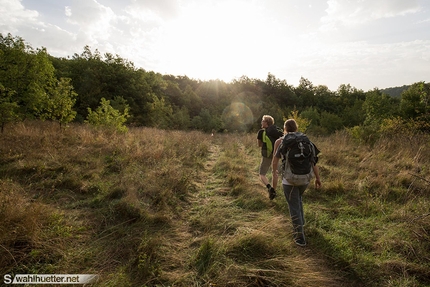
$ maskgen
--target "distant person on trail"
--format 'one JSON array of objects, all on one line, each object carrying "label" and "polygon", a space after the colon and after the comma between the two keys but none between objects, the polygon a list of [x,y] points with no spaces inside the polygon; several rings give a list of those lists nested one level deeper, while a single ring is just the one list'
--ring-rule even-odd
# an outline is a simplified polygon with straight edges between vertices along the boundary
[{"label": "distant person on trail", "polygon": [[[261,128],[257,135],[257,139],[258,145],[261,149],[262,159],[259,168],[259,176],[261,180],[266,187],[269,193],[269,199],[272,200],[276,197],[276,192],[274,188],[270,185],[266,175],[272,164],[273,152],[274,151],[273,147],[276,140],[283,135],[282,131],[277,128],[274,124],[274,120],[272,116],[268,115],[263,115],[261,123]],[[272,174],[277,173],[272,171]]]},{"label": "distant person on trail", "polygon": [[306,246],[305,236],[303,227],[305,223],[302,201],[302,196],[309,184],[311,179],[315,176],[315,189],[321,188],[321,184],[319,170],[316,165],[318,161],[318,155],[319,151],[315,145],[309,140],[305,134],[298,132],[298,125],[294,119],[288,119],[284,125],[285,136],[282,137],[275,142],[274,149],[275,153],[273,157],[272,166],[273,173],[272,182],[273,189],[276,189],[278,181],[278,169],[279,159],[283,158],[282,173],[282,183],[284,194],[288,204],[294,232],[293,234],[295,243],[300,246]]}]

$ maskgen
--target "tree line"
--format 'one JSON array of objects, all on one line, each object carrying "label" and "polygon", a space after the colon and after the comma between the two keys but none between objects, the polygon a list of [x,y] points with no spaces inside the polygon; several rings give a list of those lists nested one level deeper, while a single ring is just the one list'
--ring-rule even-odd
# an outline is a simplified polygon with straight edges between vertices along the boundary
[{"label": "tree line", "polygon": [[0,34],[0,122],[2,131],[7,123],[18,120],[39,119],[57,121],[61,126],[70,122],[88,122],[96,125],[139,126],[149,126],[164,129],[215,131],[254,131],[259,128],[262,114],[271,114],[277,123],[282,123],[292,112],[309,122],[307,132],[325,135],[345,128],[356,134],[394,129],[398,125],[419,131],[429,132],[430,104],[430,84],[421,81],[408,86],[381,90],[377,88],[365,92],[344,83],[334,92],[324,85],[314,85],[307,78],[301,78],[298,87],[293,86],[269,73],[264,81],[243,76],[228,83],[220,80],[201,81],[184,76],[165,75],[135,67],[133,63],[119,56],[108,53],[103,55],[97,50],[93,51],[86,45],[82,52],[66,58],[51,57],[45,48],[33,48],[20,37]]}]

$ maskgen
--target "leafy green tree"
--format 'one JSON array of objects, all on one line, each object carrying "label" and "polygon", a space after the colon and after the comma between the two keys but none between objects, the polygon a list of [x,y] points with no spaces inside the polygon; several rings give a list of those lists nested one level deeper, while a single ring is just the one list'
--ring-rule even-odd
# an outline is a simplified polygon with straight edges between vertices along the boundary
[{"label": "leafy green tree", "polygon": [[18,116],[16,112],[18,108],[18,104],[17,103],[12,101],[12,97],[15,92],[13,91],[7,90],[0,82],[0,119],[1,133],[3,133],[5,125],[10,122],[11,122],[17,118]]},{"label": "leafy green tree", "polygon": [[123,113],[115,109],[110,105],[110,101],[102,98],[99,107],[94,111],[91,110],[91,108],[88,108],[88,114],[86,122],[94,126],[99,127],[104,127],[111,128],[118,131],[122,132],[126,132],[128,130],[125,124],[129,115],[128,112],[128,108],[125,109]]},{"label": "leafy green tree", "polygon": [[59,122],[61,128],[63,124],[66,124],[70,122],[74,119],[76,115],[76,111],[73,110],[77,95],[74,91],[71,82],[71,78],[61,78],[56,87],[52,91],[48,100],[47,108],[45,116],[49,119],[51,119]]},{"label": "leafy green tree", "polygon": [[314,92],[314,87],[311,81],[302,77],[300,78],[298,87],[295,88],[294,91],[298,98],[298,104],[296,105],[298,109],[302,109],[302,110],[307,107],[314,106],[316,105],[316,100]]},{"label": "leafy green tree", "polygon": [[363,102],[365,101],[357,100],[356,100],[354,104],[351,106],[346,106],[342,112],[338,115],[341,117],[343,125],[346,127],[352,127],[360,125],[364,122],[366,118],[366,114],[363,110]]},{"label": "leafy green tree", "polygon": [[108,77],[107,65],[102,61],[100,53],[96,50],[93,54],[89,46],[85,46],[84,51],[80,54],[75,53],[71,59],[66,61],[67,64],[61,67],[68,70],[62,72],[72,79],[72,83],[78,96],[76,102],[77,120],[81,122],[88,116],[88,107],[93,110],[97,108],[102,98],[109,100],[113,99],[113,96],[108,95],[105,91],[109,81],[104,77]]},{"label": "leafy green tree", "polygon": [[195,90],[198,97],[202,99],[202,106],[210,109],[211,113],[218,112],[219,115],[227,103],[226,98],[230,96],[231,90],[229,85],[224,82],[220,80],[211,80],[209,81],[200,83]]},{"label": "leafy green tree", "polygon": [[344,127],[352,127],[357,126],[363,124],[366,117],[365,111],[363,109],[363,104],[366,98],[366,94],[361,90],[354,88],[349,84],[347,85],[340,85],[337,91],[336,90],[336,95],[339,99],[341,103],[341,110],[336,114],[341,117]]},{"label": "leafy green tree", "polygon": [[341,130],[343,127],[342,119],[337,115],[326,111],[322,111],[324,112],[321,112],[320,123],[321,127],[325,130],[326,130],[328,134],[332,133],[338,130]]},{"label": "leafy green tree", "polygon": [[320,114],[316,108],[314,107],[310,107],[301,112],[301,117],[305,118],[305,119],[309,120],[310,123],[309,128],[312,128],[320,125]]},{"label": "leafy green tree", "polygon": [[166,84],[167,84],[165,92],[166,99],[167,98],[171,104],[177,106],[182,107],[184,106],[182,102],[182,92],[180,88],[178,83],[173,81],[174,80],[166,80]]},{"label": "leafy green tree", "polygon": [[266,97],[269,96],[273,98],[278,105],[282,108],[290,107],[298,105],[298,98],[295,93],[292,86],[288,85],[286,81],[278,79],[273,75],[269,73],[264,84],[263,91]]},{"label": "leafy green tree", "polygon": [[149,73],[142,69],[139,69],[131,74],[130,79],[131,82],[129,86],[131,90],[129,92],[125,98],[130,106],[130,110],[132,113],[133,123],[137,125],[151,125],[151,119],[147,116],[151,114],[150,107],[149,103],[153,100],[153,94],[161,98],[164,94],[160,92],[165,89],[166,85],[164,79],[160,76],[162,75],[149,72]]},{"label": "leafy green tree", "polygon": [[89,46],[85,46],[84,51],[80,54],[76,54],[70,59],[58,59],[54,60],[55,67],[62,70],[57,72],[57,75],[71,77],[73,86],[78,95],[76,103],[77,117],[77,121],[83,121],[87,115],[87,108],[96,109],[102,97],[112,102],[110,103],[115,107],[120,97],[124,99],[129,107],[130,116],[129,120],[136,124],[141,125],[148,124],[146,116],[148,107],[147,103],[151,101],[153,93],[159,94],[164,88],[164,81],[160,75],[152,72],[147,72],[142,69],[136,69],[132,63],[122,58],[117,55],[115,56],[109,53],[102,55],[96,50],[92,52]]},{"label": "leafy green tree", "polygon": [[243,76],[238,79],[233,80],[231,85],[232,95],[233,96],[242,93],[242,92],[251,93],[255,95],[262,100],[263,100],[264,91],[263,93],[263,91],[266,84],[262,81],[257,79],[252,79],[248,77],[244,76]]},{"label": "leafy green tree", "polygon": [[401,113],[405,118],[414,119],[422,117],[430,114],[430,83],[419,82],[415,83],[406,90],[401,95],[400,107]]},{"label": "leafy green tree", "polygon": [[391,97],[387,94],[383,94],[380,90],[376,89],[367,93],[366,98],[363,104],[363,109],[365,113],[366,117],[364,124],[367,125],[374,125],[379,126],[383,119],[389,118],[397,114],[398,110],[399,100]]},{"label": "leafy green tree", "polygon": [[343,85],[340,85],[336,92],[336,95],[341,98],[345,106],[350,106],[354,105],[357,100],[362,101],[364,101],[366,97],[366,94],[361,90],[353,87],[349,84],[345,85],[346,84],[341,84]]},{"label": "leafy green tree", "polygon": [[[333,92],[329,90],[327,86],[321,85],[319,85],[313,88],[314,98],[314,104],[311,106],[316,106],[321,111],[326,111],[334,113],[338,113],[339,111],[343,109],[343,108],[339,99]],[[309,104],[305,102],[304,105],[306,107],[310,106]]]},{"label": "leafy green tree", "polygon": [[[310,125],[311,124],[311,120],[301,116],[300,114],[299,116],[299,111],[296,109],[294,109],[290,114],[290,118],[294,119],[297,123],[298,127],[298,131],[305,133]],[[288,119],[283,119],[286,120]]]},{"label": "leafy green tree", "polygon": [[113,108],[121,112],[122,114],[127,109],[129,109],[129,106],[127,100],[121,96],[115,96],[113,100],[110,100],[110,103]]},{"label": "leafy green tree", "polygon": [[202,100],[196,93],[190,85],[187,85],[183,93],[182,100],[182,105],[187,106],[191,117],[192,116],[194,116],[199,115],[200,111],[202,108],[203,104]]},{"label": "leafy green tree", "polygon": [[186,130],[190,127],[191,123],[190,117],[187,109],[184,105],[180,108],[175,108],[173,114],[172,119],[171,128],[177,130]]},{"label": "leafy green tree", "polygon": [[221,120],[218,117],[212,116],[209,110],[204,108],[205,109],[202,109],[199,115],[193,118],[191,123],[193,128],[201,130],[205,132],[209,132],[213,130],[219,130],[222,126]]},{"label": "leafy green tree", "polygon": [[49,59],[48,53],[45,48],[38,49],[34,50],[31,46],[25,44],[23,39],[19,37],[12,37],[11,33],[5,37],[0,33],[0,48],[1,52],[0,63],[0,81],[5,88],[15,92],[13,95],[13,101],[18,103],[21,113],[24,118],[29,117],[39,117],[46,106],[48,98],[48,94],[55,82],[54,68]]},{"label": "leafy green tree", "polygon": [[401,114],[406,120],[413,121],[412,126],[415,131],[426,132],[430,132],[430,83],[419,82],[414,84],[408,89],[402,93],[400,105]]},{"label": "leafy green tree", "polygon": [[173,109],[171,105],[167,103],[164,97],[159,98],[154,94],[152,95],[153,100],[152,103],[148,103],[149,107],[148,121],[151,126],[163,129],[172,129],[172,119]]}]

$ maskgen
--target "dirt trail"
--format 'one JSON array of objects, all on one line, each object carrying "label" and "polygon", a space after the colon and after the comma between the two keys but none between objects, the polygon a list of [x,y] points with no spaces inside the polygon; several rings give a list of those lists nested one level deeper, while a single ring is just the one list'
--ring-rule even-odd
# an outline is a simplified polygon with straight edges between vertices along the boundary
[{"label": "dirt trail", "polygon": [[169,255],[164,259],[172,263],[169,270],[164,274],[170,278],[169,282],[178,282],[179,285],[182,280],[187,280],[186,278],[195,276],[192,271],[186,271],[186,265],[190,262],[195,246],[195,242],[199,242],[201,234],[191,226],[191,218],[196,212],[196,207],[209,204],[208,202],[216,199],[212,196],[207,196],[214,190],[220,193],[225,193],[229,190],[223,186],[222,181],[214,175],[213,169],[220,155],[220,147],[215,144],[210,146],[207,160],[203,165],[203,169],[197,171],[197,175],[194,179],[193,183],[197,191],[191,193],[187,201],[187,206],[182,213],[180,220],[175,221],[174,233],[170,237],[170,244],[169,248],[176,251]]},{"label": "dirt trail", "polygon": [[[190,223],[201,206],[209,205],[220,206],[228,205],[236,199],[230,193],[231,188],[226,184],[226,180],[213,170],[223,153],[222,147],[214,142],[210,148],[207,160],[195,179],[196,192],[192,193],[189,203],[189,209],[184,212],[176,228],[176,237],[173,243],[178,245],[174,248],[178,251],[174,258],[170,275],[172,280],[181,280],[185,277],[183,265],[190,261],[192,254],[195,254],[195,249],[199,242],[205,235],[197,229],[192,227]],[[273,259],[287,262],[294,270],[294,283],[303,286],[339,286],[340,282],[333,273],[321,259],[315,258],[313,250],[308,247],[303,248],[297,246],[292,242],[290,230],[291,226],[289,215],[281,213],[275,206],[276,204],[272,202],[270,208],[255,212],[248,212],[237,215],[232,214],[230,218],[241,218],[240,225],[235,232],[261,232],[273,234],[280,240],[291,241],[290,245],[292,250],[289,254]],[[267,192],[259,180],[256,172],[250,172],[248,180],[250,188],[259,196],[269,201]],[[245,155],[250,167],[255,165],[255,158],[250,155]],[[278,192],[277,201],[285,200],[282,193]],[[194,276],[190,270],[188,276]],[[273,272],[283,272],[280,270],[273,270]],[[296,274],[304,274],[302,278]],[[231,222],[233,226],[238,223]],[[254,286],[265,286],[258,284]]]},{"label": "dirt trail", "polygon": [[[271,208],[261,211],[264,215],[262,218],[269,217],[265,226],[256,218],[250,223],[260,229],[276,234],[276,238],[283,241],[285,240],[289,246],[294,251],[279,259],[289,262],[294,266],[294,273],[303,275],[294,280],[297,286],[348,286],[331,270],[332,266],[328,266],[324,260],[316,256],[317,252],[313,251],[312,243],[305,247],[300,247],[293,243],[291,232],[292,228],[290,216],[287,209],[285,212],[280,211],[279,205],[286,204],[286,200],[282,191],[281,184],[279,181],[277,191],[277,197],[271,203]],[[259,178],[257,170],[247,179],[251,182],[256,194],[260,193],[270,203],[268,193]],[[247,166],[253,166],[252,163],[256,161],[253,154],[243,153],[247,155]]]}]

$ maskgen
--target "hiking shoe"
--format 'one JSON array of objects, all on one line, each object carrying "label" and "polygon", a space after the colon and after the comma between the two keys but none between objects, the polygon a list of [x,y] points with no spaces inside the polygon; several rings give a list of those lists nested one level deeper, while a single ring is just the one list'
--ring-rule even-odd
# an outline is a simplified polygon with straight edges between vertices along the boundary
[{"label": "hiking shoe", "polygon": [[272,200],[276,197],[276,192],[274,188],[272,187],[268,190],[269,192],[269,199]]},{"label": "hiking shoe", "polygon": [[303,246],[302,247],[306,246],[306,242],[304,237],[300,236],[300,237],[294,239],[296,244],[299,246]]}]

